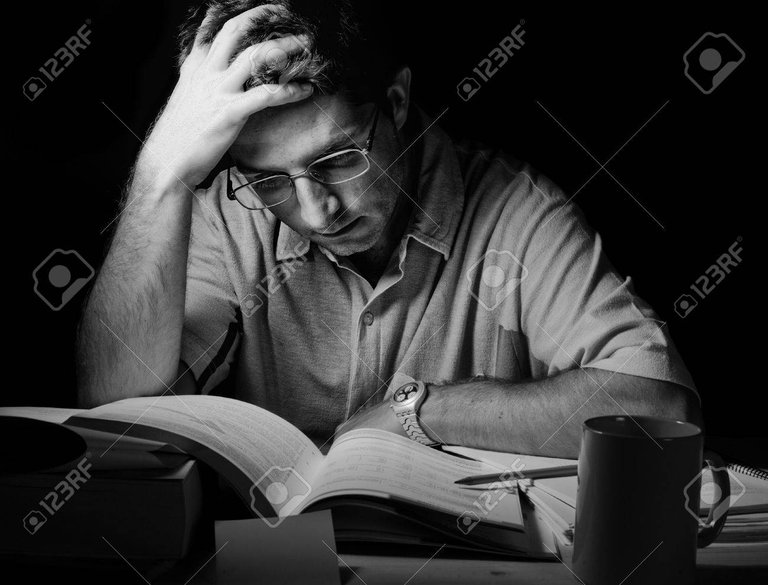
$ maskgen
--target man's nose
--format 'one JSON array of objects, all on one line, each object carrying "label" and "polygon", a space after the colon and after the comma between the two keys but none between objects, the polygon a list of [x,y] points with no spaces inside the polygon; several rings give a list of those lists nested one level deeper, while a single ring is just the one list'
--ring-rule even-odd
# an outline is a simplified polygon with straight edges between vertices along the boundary
[{"label": "man's nose", "polygon": [[337,196],[330,191],[326,186],[308,177],[299,177],[294,180],[296,193],[300,208],[301,217],[307,226],[317,232],[322,232],[332,225],[336,214],[340,206],[340,202]]}]

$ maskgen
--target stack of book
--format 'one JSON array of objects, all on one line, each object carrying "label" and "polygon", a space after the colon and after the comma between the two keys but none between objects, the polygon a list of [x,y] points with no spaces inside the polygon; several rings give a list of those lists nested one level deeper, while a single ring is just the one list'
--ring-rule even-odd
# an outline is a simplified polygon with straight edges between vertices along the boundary
[{"label": "stack of book", "polygon": [[[0,473],[0,557],[3,561],[28,559],[73,562],[78,559],[93,561],[125,558],[149,563],[183,558],[202,527],[203,511],[202,481],[198,462],[169,445],[118,435],[60,426],[54,436],[59,440],[41,445],[46,461],[41,469],[34,461],[42,451],[28,448],[48,425],[60,425],[59,417],[68,411],[12,409],[0,409],[0,425],[16,432],[16,465],[6,465]],[[67,454],[65,463],[51,467],[47,465],[64,443],[77,445],[79,440],[83,452]],[[66,433],[71,433],[74,439],[68,442]]]}]

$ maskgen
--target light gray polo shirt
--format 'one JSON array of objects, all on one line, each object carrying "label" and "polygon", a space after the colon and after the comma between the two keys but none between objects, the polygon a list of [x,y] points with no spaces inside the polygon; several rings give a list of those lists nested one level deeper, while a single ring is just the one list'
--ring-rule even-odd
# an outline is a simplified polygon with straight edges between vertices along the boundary
[{"label": "light gray polo shirt", "polygon": [[[310,436],[326,440],[339,424],[364,404],[378,403],[402,380],[413,378],[431,382],[459,380],[479,374],[511,380],[541,379],[580,366],[614,371],[678,383],[696,389],[665,328],[650,307],[633,292],[631,278],[620,278],[606,258],[600,236],[594,233],[560,189],[529,166],[504,153],[475,144],[455,142],[434,125],[412,146],[420,166],[417,192],[409,194],[417,201],[406,232],[375,289],[348,262],[302,237],[267,211],[249,211],[226,197],[226,172],[218,176],[208,190],[198,190],[193,207],[182,355],[206,394],[233,372],[236,398],[257,404],[292,422]],[[422,128],[429,126],[420,113]]]}]

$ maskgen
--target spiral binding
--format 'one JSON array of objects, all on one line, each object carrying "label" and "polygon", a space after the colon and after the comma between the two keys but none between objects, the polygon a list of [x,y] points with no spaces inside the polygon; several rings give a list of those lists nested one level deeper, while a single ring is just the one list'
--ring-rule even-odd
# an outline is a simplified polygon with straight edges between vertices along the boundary
[{"label": "spiral binding", "polygon": [[768,481],[768,471],[766,471],[752,467],[744,465],[732,463],[728,463],[727,466],[728,469],[742,474]]}]

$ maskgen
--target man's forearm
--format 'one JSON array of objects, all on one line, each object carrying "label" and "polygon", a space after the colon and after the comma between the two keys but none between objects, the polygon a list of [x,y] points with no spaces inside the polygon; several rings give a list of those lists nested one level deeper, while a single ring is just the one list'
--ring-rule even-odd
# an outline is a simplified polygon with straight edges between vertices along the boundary
[{"label": "man's forearm", "polygon": [[180,181],[140,180],[135,178],[107,256],[88,299],[81,322],[78,339],[78,392],[80,405],[91,406],[132,396],[159,394],[172,384],[178,371],[184,303],[187,259],[191,216],[191,194]]},{"label": "man's forearm", "polygon": [[611,414],[654,415],[701,423],[698,401],[691,391],[674,384],[635,376],[588,368],[568,371],[553,377],[536,381],[514,382],[483,380],[444,385],[430,385],[430,394],[420,410],[420,418],[427,433],[442,442],[492,450],[548,456],[577,458],[579,450],[582,422],[591,417]]}]

